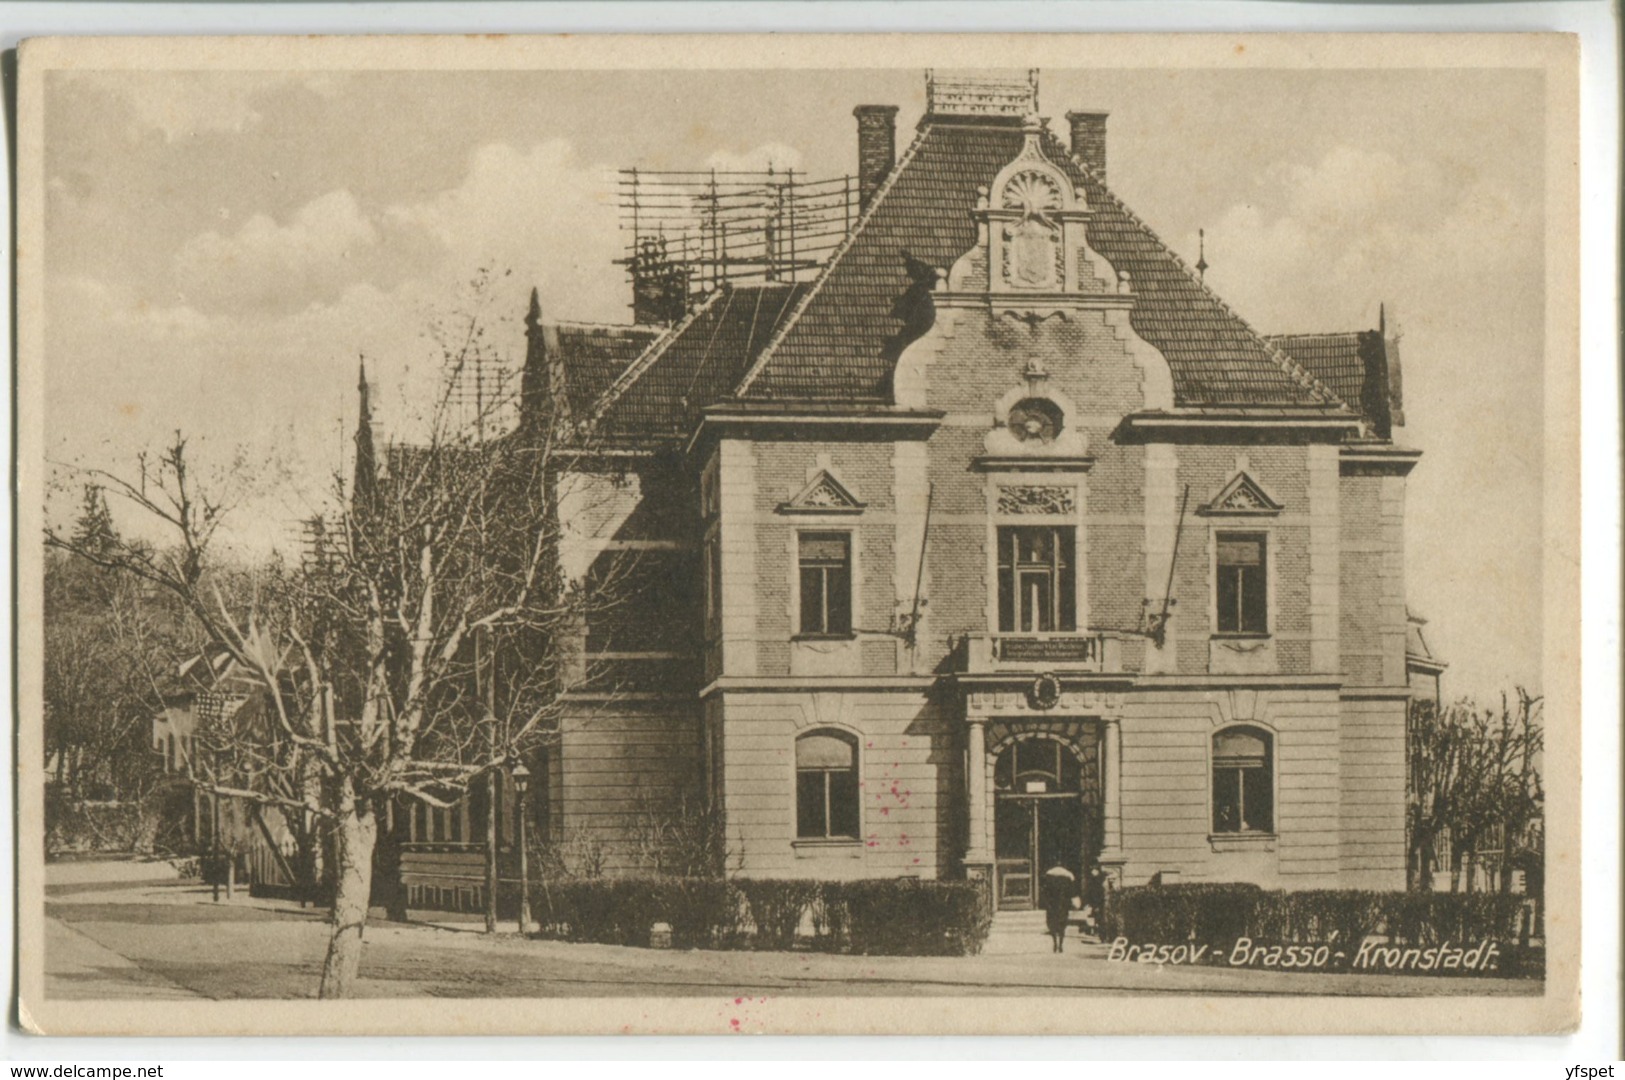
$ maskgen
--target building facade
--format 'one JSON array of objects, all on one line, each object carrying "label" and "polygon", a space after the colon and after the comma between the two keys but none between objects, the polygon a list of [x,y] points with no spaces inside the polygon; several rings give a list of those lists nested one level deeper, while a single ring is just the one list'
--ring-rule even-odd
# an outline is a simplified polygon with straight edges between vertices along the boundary
[{"label": "building facade", "polygon": [[612,870],[638,866],[633,836],[652,813],[719,815],[732,874],[789,877],[968,877],[987,882],[1001,907],[1031,906],[1046,868],[1101,869],[1118,883],[1248,881],[1275,888],[1405,886],[1405,723],[1414,667],[1404,585],[1404,483],[1420,454],[1402,447],[1397,355],[1385,329],[1264,338],[1232,311],[1107,187],[1105,114],[1069,112],[1064,140],[1035,115],[1035,90],[935,87],[911,143],[897,155],[894,107],[858,107],[861,212],[815,280],[723,284],[661,325],[596,326],[548,321],[532,301],[522,423],[563,422],[582,444],[559,488],[565,575],[585,579],[608,560],[637,555],[637,599],[583,631],[584,664],[616,674],[578,692],[545,764],[546,827],[554,837],[595,836]]}]

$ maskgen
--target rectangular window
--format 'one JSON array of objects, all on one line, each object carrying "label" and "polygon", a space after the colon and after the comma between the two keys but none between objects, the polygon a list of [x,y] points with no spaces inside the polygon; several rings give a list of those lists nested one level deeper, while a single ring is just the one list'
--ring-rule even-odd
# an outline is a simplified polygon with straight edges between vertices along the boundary
[{"label": "rectangular window", "polygon": [[1076,630],[1075,551],[1075,529],[1069,526],[1004,526],[997,529],[998,553],[999,629],[1003,633],[1071,631]]},{"label": "rectangular window", "polygon": [[706,542],[703,571],[707,625],[713,627],[720,620],[721,610],[722,558],[720,535],[714,533]]},{"label": "rectangular window", "polygon": [[803,635],[826,636],[849,635],[852,629],[850,535],[845,533],[802,533],[800,537],[799,563],[800,571],[800,608],[799,633]]},{"label": "rectangular window", "polygon": [[1265,534],[1219,533],[1217,537],[1216,576],[1217,631],[1221,633],[1268,634],[1267,558]]}]

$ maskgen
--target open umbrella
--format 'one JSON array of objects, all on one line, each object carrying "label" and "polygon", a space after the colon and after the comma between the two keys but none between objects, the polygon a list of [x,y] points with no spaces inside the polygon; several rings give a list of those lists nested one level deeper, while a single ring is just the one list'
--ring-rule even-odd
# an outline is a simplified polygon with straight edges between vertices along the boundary
[{"label": "open umbrella", "polygon": [[1057,865],[1045,871],[1044,876],[1049,877],[1064,878],[1068,880],[1075,881],[1076,877],[1072,872],[1061,866]]}]

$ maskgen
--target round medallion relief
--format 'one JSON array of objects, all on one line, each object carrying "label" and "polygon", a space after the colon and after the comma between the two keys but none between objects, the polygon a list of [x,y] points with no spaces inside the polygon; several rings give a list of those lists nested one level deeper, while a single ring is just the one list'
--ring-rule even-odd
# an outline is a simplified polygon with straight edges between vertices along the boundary
[{"label": "round medallion relief", "polygon": [[1034,398],[1021,401],[1011,408],[1007,421],[1009,429],[1022,441],[1045,442],[1053,441],[1060,433],[1063,419],[1061,411],[1054,403],[1044,399]]}]

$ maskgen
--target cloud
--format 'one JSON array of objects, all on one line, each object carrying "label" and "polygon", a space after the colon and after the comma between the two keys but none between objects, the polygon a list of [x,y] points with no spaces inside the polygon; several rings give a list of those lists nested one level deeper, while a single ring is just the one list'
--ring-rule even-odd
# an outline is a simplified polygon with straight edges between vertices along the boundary
[{"label": "cloud", "polygon": [[259,99],[266,93],[293,84],[326,97],[333,97],[342,83],[343,75],[326,72],[155,72],[101,71],[68,73],[67,79],[115,98],[129,108],[133,128],[159,130],[169,144],[207,132],[243,133],[259,125],[265,118]]},{"label": "cloud", "polygon": [[474,151],[460,185],[424,200],[392,206],[383,213],[390,228],[421,231],[444,248],[443,266],[465,277],[484,267],[508,281],[519,305],[532,285],[539,287],[550,318],[625,322],[629,295],[622,270],[614,265],[622,242],[614,196],[615,175],[609,167],[583,162],[569,141],[557,138],[522,150],[506,143],[487,144]]},{"label": "cloud", "polygon": [[119,333],[157,342],[173,343],[179,340],[196,340],[206,335],[216,324],[209,316],[184,303],[166,304],[158,303],[128,287],[116,286],[90,276],[72,275],[52,279],[49,283],[48,311],[57,318],[107,327]]},{"label": "cloud", "polygon": [[[1259,177],[1256,197],[1227,209],[1206,232],[1207,283],[1265,332],[1354,329],[1374,324],[1376,304],[1383,300],[1398,301],[1416,317],[1459,322],[1474,313],[1491,320],[1506,319],[1506,308],[1486,299],[1503,293],[1512,273],[1540,283],[1539,206],[1522,205],[1502,188],[1474,175],[1450,175],[1433,161],[1401,161],[1388,154],[1344,145],[1333,148],[1313,165],[1276,165]],[[1302,312],[1315,312],[1324,325],[1302,326]],[[1198,250],[1196,235],[1181,241],[1187,254]]]},{"label": "cloud", "polygon": [[253,215],[229,236],[213,230],[195,236],[181,247],[175,258],[176,278],[184,295],[218,309],[299,309],[318,297],[335,293],[356,279],[363,257],[380,242],[379,230],[348,190],[339,189],[321,196],[299,208],[285,224],[263,214]]},{"label": "cloud", "polygon": [[799,149],[780,143],[767,143],[740,153],[719,150],[706,159],[703,167],[720,171],[766,171],[770,169],[781,173],[789,169],[803,171],[803,155]]}]

